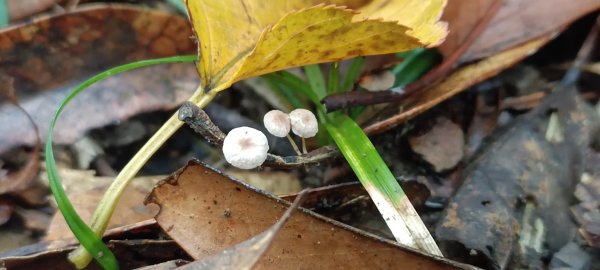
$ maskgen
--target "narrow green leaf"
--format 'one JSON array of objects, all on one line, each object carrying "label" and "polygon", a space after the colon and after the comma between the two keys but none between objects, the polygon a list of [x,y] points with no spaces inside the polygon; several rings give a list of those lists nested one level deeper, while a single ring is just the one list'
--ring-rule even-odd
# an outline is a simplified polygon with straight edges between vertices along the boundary
[{"label": "narrow green leaf", "polygon": [[295,91],[277,76],[272,76],[272,74],[261,76],[270,87],[277,94],[288,102],[294,108],[301,108],[307,106],[300,99],[297,95],[297,91]]},{"label": "narrow green leaf", "polygon": [[347,73],[346,72],[346,76],[342,85],[341,91],[346,92],[346,91],[350,91],[352,87],[356,81],[360,73],[361,68],[366,58],[362,57],[358,57],[353,59]]},{"label": "narrow green leaf", "polygon": [[339,64],[340,63],[336,62],[331,65],[331,66],[329,70],[328,79],[327,94],[331,94],[336,93],[339,91]]},{"label": "narrow green leaf", "polygon": [[58,173],[53,151],[52,141],[54,128],[57,120],[63,110],[71,100],[88,87],[96,82],[117,74],[130,70],[152,65],[167,63],[186,62],[192,62],[196,60],[196,55],[189,56],[179,56],[141,61],[127,64],[113,68],[98,74],[85,81],[69,94],[61,103],[57,109],[51,121],[45,145],[45,160],[51,189],[60,211],[69,227],[75,236],[86,249],[104,269],[118,269],[118,264],[114,256],[98,235],[96,235],[77,213],[67,196],[62,186],[60,176]]},{"label": "narrow green leaf", "polygon": [[420,48],[398,54],[400,55],[398,56],[404,58],[404,61],[394,67],[392,70],[396,77],[394,87],[403,87],[417,80],[439,63],[440,59],[439,54],[433,49],[428,49]]},{"label": "narrow green leaf", "polygon": [[3,28],[9,25],[10,15],[9,13],[7,0],[0,0],[0,28]]},{"label": "narrow green leaf", "polygon": [[312,90],[317,97],[319,101],[315,102],[320,105],[320,100],[324,98],[327,94],[327,90],[325,84],[325,80],[322,73],[320,66],[317,64],[310,65],[304,66],[304,70],[308,79],[308,82]]}]

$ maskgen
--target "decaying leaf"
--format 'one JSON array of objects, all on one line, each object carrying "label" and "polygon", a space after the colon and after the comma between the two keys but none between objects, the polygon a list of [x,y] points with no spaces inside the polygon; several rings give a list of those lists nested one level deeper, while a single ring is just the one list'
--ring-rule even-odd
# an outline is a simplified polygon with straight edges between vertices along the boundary
[{"label": "decaying leaf", "polygon": [[[316,63],[329,62],[365,55],[382,54],[403,51],[417,47],[434,46],[440,43],[446,35],[446,25],[438,21],[446,1],[442,0],[397,0],[349,1],[354,10],[339,6],[347,3],[343,0],[329,1],[305,0],[279,1],[241,1],[235,0],[221,1],[199,0],[186,0],[190,17],[199,41],[199,56],[198,69],[205,89],[223,90],[236,81],[291,67]],[[323,3],[333,5],[316,5]]]},{"label": "decaying leaf", "polygon": [[425,89],[414,94],[401,101],[397,107],[402,108],[401,112],[385,120],[372,124],[364,129],[366,133],[370,134],[379,133],[392,128],[446,100],[473,85],[477,83],[485,80],[497,74],[506,68],[513,65],[534,52],[549,41],[550,37],[546,36],[532,41],[515,48],[502,52],[483,60],[456,70],[445,79],[429,88]]},{"label": "decaying leaf", "polygon": [[[465,181],[451,201],[436,230],[436,236],[449,258],[461,254],[470,254],[469,258],[460,258],[487,269],[510,269],[523,267],[541,267],[544,255],[555,253],[570,241],[576,230],[574,222],[570,217],[571,195],[578,177],[582,172],[585,163],[584,154],[600,127],[600,119],[593,109],[571,89],[564,89],[552,94],[534,110],[518,119],[511,125],[490,137],[490,143],[477,154],[464,173]],[[565,139],[561,142],[548,142],[545,135],[549,124],[548,115],[549,111],[555,111],[561,126],[560,132]]]},{"label": "decaying leaf", "polygon": [[[107,245],[116,256],[121,269],[134,269],[151,265],[174,259],[186,260],[188,257],[173,240],[150,240],[146,239],[132,240],[114,240],[108,241]],[[47,269],[75,269],[73,265],[67,259],[68,255],[76,246],[72,245],[57,249],[42,250],[30,255],[12,255],[0,257],[0,266],[7,270],[34,270],[42,268]],[[90,264],[86,269],[98,270],[103,269],[97,264]]]},{"label": "decaying leaf", "polygon": [[225,270],[229,269],[246,270],[253,269],[256,263],[270,246],[278,232],[291,216],[298,206],[306,192],[306,190],[299,194],[293,203],[285,212],[281,218],[272,226],[267,230],[241,243],[222,251],[218,254],[210,256],[199,261],[196,261],[180,268],[183,270]]},{"label": "decaying leaf", "polygon": [[[462,58],[463,62],[482,58],[546,35],[551,35],[582,16],[600,8],[600,1],[594,0],[580,0],[576,1],[564,0],[503,0],[502,6],[482,34]],[[467,0],[450,0],[444,12],[443,19],[448,22],[450,31],[447,39],[440,47],[441,51],[447,56],[455,51],[461,44],[485,13],[494,0],[481,0],[477,1]]]},{"label": "decaying leaf", "polygon": [[[85,220],[90,219],[97,204],[107,188],[113,180],[113,177],[102,177],[94,176],[95,172],[78,170],[62,169],[60,173],[62,177],[62,182],[78,213]],[[135,223],[152,218],[156,213],[156,209],[142,204],[143,199],[147,195],[151,188],[161,177],[141,177],[125,190],[123,198],[119,203],[111,220],[108,227],[113,228]],[[49,240],[70,239],[74,237],[64,220],[63,216],[57,211],[50,223],[45,239]]]},{"label": "decaying leaf", "polygon": [[[190,162],[187,166],[159,184],[147,199],[147,203],[157,203],[161,208],[156,220],[169,236],[180,244],[182,248],[196,260],[200,260],[261,233],[275,223],[289,206],[286,202],[256,190],[240,182],[230,178],[207,166],[196,162]],[[422,253],[399,246],[393,242],[372,236],[337,222],[329,220],[304,209],[300,209],[299,213],[292,216],[279,232],[270,248],[258,262],[255,269],[458,269],[473,269],[468,266],[456,264],[438,257],[429,257]]]},{"label": "decaying leaf", "polygon": [[[90,5],[72,12],[49,17],[42,17],[27,23],[0,30],[0,73],[13,78],[16,92],[22,106],[33,118],[40,130],[40,137],[45,138],[52,115],[61,100],[79,83],[88,77],[117,65],[145,59],[193,53],[196,46],[191,38],[192,32],[185,18],[160,12],[124,5]],[[118,75],[94,85],[80,95],[68,106],[58,122],[55,138],[56,143],[72,143],[88,130],[126,119],[140,112],[174,108],[188,97],[199,83],[195,69],[192,64],[172,64],[155,66]],[[0,104],[0,147],[0,153],[22,145],[33,146],[36,141],[27,118],[14,107]]]},{"label": "decaying leaf", "polygon": [[33,134],[35,142],[35,145],[31,152],[31,154],[26,163],[17,171],[7,175],[0,175],[0,194],[23,191],[31,185],[39,169],[39,151],[41,144],[38,128],[32,118],[20,104],[15,92],[13,79],[0,73],[0,102],[8,100],[7,106],[13,105],[11,106],[22,113],[27,120],[29,128],[29,132]]},{"label": "decaying leaf", "polygon": [[441,172],[452,168],[460,162],[464,154],[464,135],[461,127],[445,117],[439,117],[432,128],[423,134],[414,135],[409,138],[409,143],[413,151],[418,154],[427,162],[431,165],[436,172]]}]

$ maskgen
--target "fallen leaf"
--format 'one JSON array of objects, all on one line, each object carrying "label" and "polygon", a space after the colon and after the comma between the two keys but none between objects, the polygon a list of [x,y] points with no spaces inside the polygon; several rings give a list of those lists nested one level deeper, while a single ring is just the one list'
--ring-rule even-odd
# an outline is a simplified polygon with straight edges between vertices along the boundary
[{"label": "fallen leaf", "polygon": [[33,133],[35,140],[35,145],[26,163],[15,172],[0,177],[0,194],[24,191],[26,188],[30,187],[39,169],[39,155],[41,144],[38,128],[31,116],[20,104],[16,96],[12,78],[8,77],[3,74],[0,74],[0,84],[2,100],[6,98],[12,106],[21,112],[26,117],[29,128],[29,134]]},{"label": "fallen leaf", "polygon": [[[118,65],[144,59],[193,53],[196,46],[191,38],[192,32],[185,18],[160,12],[123,5],[90,5],[72,12],[49,17],[42,17],[28,23],[14,26],[0,31],[0,73],[14,79],[16,92],[22,106],[33,118],[40,130],[40,137],[45,138],[51,118],[59,103],[78,83],[97,73]],[[155,66],[118,75],[94,85],[75,99],[65,110],[58,122],[58,127],[54,135],[57,143],[72,143],[89,129],[124,120],[140,112],[173,109],[191,94],[198,83],[197,73],[192,64],[172,64]],[[20,145],[33,146],[36,141],[26,117],[11,106],[0,105],[0,129],[0,154]]]},{"label": "fallen leaf", "polygon": [[402,108],[401,112],[382,121],[370,125],[363,130],[368,134],[379,133],[397,126],[407,120],[414,117],[447,99],[463,91],[469,87],[477,83],[485,80],[497,74],[503,70],[535,52],[538,49],[549,41],[551,37],[545,36],[520,46],[500,53],[475,63],[456,70],[445,79],[434,85],[410,96],[400,102],[396,107]]},{"label": "fallen leaf", "polygon": [[[466,258],[459,259],[487,269],[504,269],[519,265],[531,268],[542,264],[548,254],[556,252],[571,240],[576,227],[569,215],[575,179],[571,178],[582,173],[584,149],[588,148],[600,126],[600,120],[593,109],[581,99],[573,89],[555,91],[531,112],[517,119],[514,123],[492,135],[487,146],[477,153],[463,174],[464,182],[451,201],[435,229],[437,238],[442,248],[450,257],[458,259],[457,254],[471,254]],[[549,120],[548,111],[556,111],[565,141],[558,143],[548,142],[545,135]]]},{"label": "fallen leaf", "polygon": [[[114,179],[113,177],[100,177],[94,176],[95,171],[86,171],[67,169],[61,169],[60,174],[62,178],[62,183],[76,210],[83,220],[89,220],[92,216],[93,212],[105,191]],[[141,177],[135,181],[125,189],[122,199],[120,200],[107,228],[113,228],[123,226],[152,218],[156,213],[156,209],[152,207],[147,207],[141,203],[152,187],[161,177]],[[45,240],[69,239],[74,237],[66,224],[62,215],[58,211],[52,218],[46,235]]]},{"label": "fallen leaf", "polygon": [[[600,1],[594,0],[580,0],[576,1],[564,0],[502,0],[503,4],[486,29],[462,57],[460,61],[465,62],[483,58],[547,35],[552,35],[584,15],[600,8]],[[494,0],[473,1],[469,0],[449,0],[442,19],[449,23],[449,34],[445,42],[439,47],[443,54],[448,56],[458,49],[471,31],[482,17]]]},{"label": "fallen leaf", "polygon": [[[189,15],[199,41],[199,60],[197,65],[204,88],[222,90],[228,87],[236,81],[291,67],[317,63],[336,61],[363,55],[382,54],[403,51],[418,47],[438,45],[446,35],[445,24],[437,22],[445,5],[446,0],[398,0],[390,1],[382,0],[350,2],[358,6],[353,10],[338,6],[314,5],[325,1],[312,0],[274,1],[267,3],[261,1],[242,1],[232,0],[224,1],[186,0]],[[331,4],[344,5],[346,0],[327,1]]]},{"label": "fallen leaf", "polygon": [[229,269],[246,270],[253,269],[256,263],[271,245],[274,238],[296,209],[307,191],[304,191],[299,194],[280,219],[272,226],[267,230],[247,240],[222,251],[218,254],[213,255],[198,261],[193,262],[182,267],[181,270],[216,270],[221,269],[225,270]]},{"label": "fallen leaf", "polygon": [[423,134],[409,137],[409,143],[413,151],[421,156],[427,162],[432,165],[435,172],[441,172],[452,168],[462,160],[464,153],[464,135],[461,127],[444,117],[439,117],[432,128]]},{"label": "fallen leaf", "polygon": [[[189,258],[173,240],[156,240],[140,239],[138,240],[110,240],[107,245],[115,255],[121,269],[133,269],[147,266],[175,259],[185,260]],[[45,250],[26,256],[14,256],[0,257],[0,265],[9,270],[15,269],[24,270],[33,270],[40,269],[40,265],[47,269],[75,269],[71,262],[67,258],[68,253],[75,249],[76,245],[71,245],[64,248],[49,250]],[[85,269],[103,269],[97,264],[91,264]]]},{"label": "fallen leaf", "polygon": [[13,206],[11,202],[0,200],[0,226],[1,226],[10,220],[11,217],[13,212]]},{"label": "fallen leaf", "polygon": [[[191,161],[187,166],[162,182],[155,188],[147,199],[147,203],[155,203],[161,207],[156,219],[168,235],[180,244],[182,248],[196,260],[200,260],[261,233],[274,223],[289,206],[289,204],[224,175],[205,165]],[[255,269],[455,269],[474,269],[468,266],[456,264],[439,257],[430,257],[420,252],[397,245],[393,242],[372,236],[337,222],[326,219],[307,210],[301,209],[300,213],[293,215],[279,232],[271,247],[257,263]]]},{"label": "fallen leaf", "polygon": [[277,195],[285,195],[299,192],[302,188],[299,177],[295,173],[287,171],[261,171],[257,172],[248,170],[229,170],[225,172],[231,176],[236,178],[248,184],[270,193]]},{"label": "fallen leaf", "polygon": [[14,0],[8,0],[6,3],[8,9],[8,13],[11,21],[19,20],[48,9],[61,0],[32,0],[28,1]]}]

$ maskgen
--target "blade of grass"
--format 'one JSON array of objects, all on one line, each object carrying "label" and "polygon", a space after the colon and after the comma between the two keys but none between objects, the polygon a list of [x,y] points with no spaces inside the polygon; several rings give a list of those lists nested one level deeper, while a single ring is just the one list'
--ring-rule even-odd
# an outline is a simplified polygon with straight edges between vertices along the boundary
[{"label": "blade of grass", "polygon": [[10,15],[9,13],[7,0],[0,0],[0,28],[3,28],[9,25]]},{"label": "blade of grass", "polygon": [[262,77],[272,90],[277,94],[288,102],[294,108],[300,108],[305,107],[305,104],[299,99],[297,95],[297,91],[295,91],[286,85],[281,83],[278,79],[273,77],[269,75],[262,76]]},{"label": "blade of grass", "polygon": [[394,67],[392,71],[395,75],[395,80],[394,87],[403,87],[417,80],[440,62],[439,54],[433,49],[419,48],[399,54],[397,56],[404,58],[404,61]]},{"label": "blade of grass", "polygon": [[326,90],[327,94],[331,94],[336,93],[339,91],[339,64],[340,63],[336,62],[331,65],[328,76],[328,85]]},{"label": "blade of grass", "polygon": [[347,72],[344,81],[342,85],[341,91],[345,92],[350,91],[352,87],[356,81],[360,72],[362,66],[366,58],[362,57],[357,57],[352,60],[350,67]]},{"label": "blade of grass", "polygon": [[303,68],[308,79],[309,78],[308,82],[314,94],[318,99],[318,103],[320,104],[320,100],[326,96],[327,92],[325,81],[323,74],[320,68],[319,64],[314,64],[312,65],[308,65]]},{"label": "blade of grass", "polygon": [[[131,63],[110,69],[94,76],[81,84],[66,97],[59,106],[54,115],[51,121],[45,145],[45,160],[51,189],[60,211],[64,218],[67,224],[81,244],[98,262],[104,269],[118,269],[118,265],[114,256],[102,241],[98,235],[91,230],[79,216],[67,196],[62,186],[60,176],[58,173],[53,151],[52,142],[55,125],[58,118],[63,110],[74,97],[91,85],[110,76],[134,69],[157,64],[181,62],[194,62],[197,56],[193,55],[191,56],[180,56],[157,59],[147,60]],[[80,264],[76,267],[83,267]]]},{"label": "blade of grass", "polygon": [[[336,144],[367,191],[396,239],[399,243],[416,248],[434,255],[443,256],[435,241],[422,221],[395,178],[363,130],[349,117],[339,112],[326,114],[324,108],[320,103],[316,103],[319,117]],[[311,88],[300,88],[304,93],[315,95],[320,99],[324,97],[325,86],[319,65],[311,65],[304,68]],[[314,87],[322,87],[322,89],[314,89]]]},{"label": "blade of grass", "polygon": [[322,122],[358,178],[369,194],[395,238],[399,243],[439,256],[443,256],[434,240],[395,178],[369,139],[360,127],[349,117],[339,112],[330,113],[326,115],[321,112],[320,117]]}]

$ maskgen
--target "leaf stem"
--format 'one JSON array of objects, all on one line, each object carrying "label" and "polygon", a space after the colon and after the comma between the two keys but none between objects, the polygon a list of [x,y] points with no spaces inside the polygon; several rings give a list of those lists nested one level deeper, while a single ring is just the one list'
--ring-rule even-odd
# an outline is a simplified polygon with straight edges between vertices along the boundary
[{"label": "leaf stem", "polygon": [[[90,225],[92,231],[98,235],[102,235],[106,229],[109,221],[119,200],[124,190],[139,171],[153,154],[184,124],[178,118],[177,113],[174,113],[166,122],[144,145],[134,156],[121,171],[105,193],[98,205],[93,215]],[[69,255],[69,260],[79,268],[87,266],[92,260],[91,256],[83,246],[80,246]],[[219,91],[214,90],[207,93],[204,92],[200,85],[196,91],[189,100],[201,108],[205,107],[216,95]]]}]

